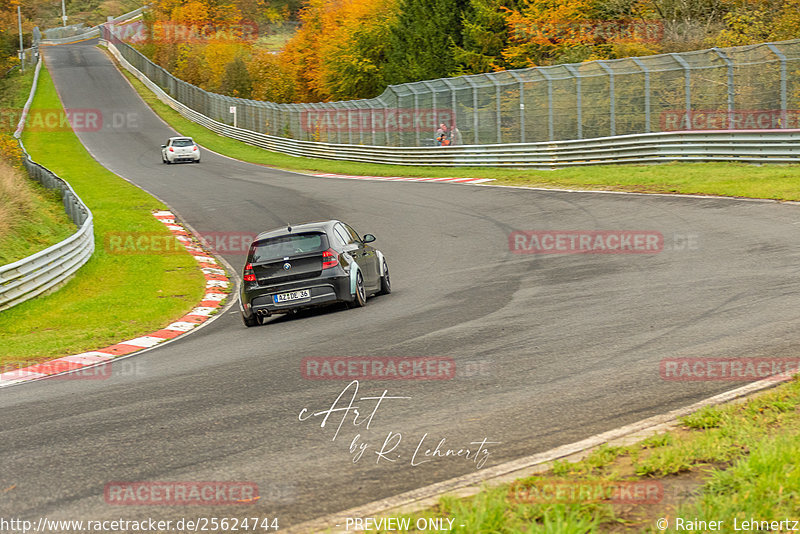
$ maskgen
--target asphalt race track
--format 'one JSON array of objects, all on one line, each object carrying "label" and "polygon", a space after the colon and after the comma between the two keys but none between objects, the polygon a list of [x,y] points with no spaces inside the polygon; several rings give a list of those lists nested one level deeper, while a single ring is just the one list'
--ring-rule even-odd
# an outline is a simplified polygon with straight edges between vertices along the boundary
[{"label": "asphalt race track", "polygon": [[[800,212],[796,205],[742,200],[543,191],[448,184],[367,181],[309,177],[235,161],[205,151],[202,164],[162,165],[158,148],[173,132],[145,106],[104,52],[88,43],[45,48],[46,61],[66,108],[98,108],[105,117],[127,117],[124,124],[78,135],[99,162],[167,203],[198,232],[253,233],[292,222],[341,218],[363,233],[374,233],[390,265],[394,293],[370,299],[363,310],[328,309],[245,329],[236,306],[205,328],[173,343],[116,363],[107,380],[45,380],[0,390],[0,492],[0,517],[79,519],[277,516],[283,527],[477,470],[475,458],[423,456],[444,437],[446,448],[459,449],[487,439],[486,467],[519,458],[674,409],[744,384],[730,381],[669,381],[661,378],[660,361],[674,358],[796,356],[800,337]],[[321,416],[299,421],[301,410],[327,410],[349,381],[304,379],[300,359],[327,356],[453,358],[457,371],[451,380],[361,381],[357,397],[408,397],[383,400],[367,428],[348,415],[334,441],[341,414],[333,414],[323,429]],[[253,504],[178,507],[111,505],[104,498],[104,487],[111,481],[247,481],[257,483],[261,498]],[[665,248],[658,254],[511,254],[508,237],[513,230],[645,230],[663,233]],[[367,449],[357,462],[349,449],[355,436]],[[231,252],[223,257],[240,273],[245,257]],[[377,455],[390,433],[398,442],[383,459]],[[376,400],[355,400],[364,415],[374,411]]]}]

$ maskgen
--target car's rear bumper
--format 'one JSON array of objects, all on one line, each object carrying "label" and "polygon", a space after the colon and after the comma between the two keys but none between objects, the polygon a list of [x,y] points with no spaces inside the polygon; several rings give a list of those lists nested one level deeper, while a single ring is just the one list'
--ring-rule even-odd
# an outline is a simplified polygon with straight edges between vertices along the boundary
[{"label": "car's rear bumper", "polygon": [[[293,310],[338,302],[348,302],[354,299],[350,291],[350,278],[348,273],[334,276],[320,277],[270,286],[244,287],[241,293],[242,307],[246,316],[250,317],[254,313],[284,313]],[[310,290],[310,298],[279,303],[275,303],[275,296],[282,293],[299,291],[306,289]]]}]

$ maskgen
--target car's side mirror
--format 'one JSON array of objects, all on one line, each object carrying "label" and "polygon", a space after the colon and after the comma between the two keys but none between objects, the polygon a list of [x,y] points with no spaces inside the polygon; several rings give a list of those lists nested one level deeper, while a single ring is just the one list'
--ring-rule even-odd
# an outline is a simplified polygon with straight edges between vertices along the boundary
[{"label": "car's side mirror", "polygon": [[166,148],[167,145],[161,145],[161,148]]},{"label": "car's side mirror", "polygon": [[365,234],[363,237],[363,243],[370,243],[375,241],[376,239],[377,238],[373,235],[371,234]]}]

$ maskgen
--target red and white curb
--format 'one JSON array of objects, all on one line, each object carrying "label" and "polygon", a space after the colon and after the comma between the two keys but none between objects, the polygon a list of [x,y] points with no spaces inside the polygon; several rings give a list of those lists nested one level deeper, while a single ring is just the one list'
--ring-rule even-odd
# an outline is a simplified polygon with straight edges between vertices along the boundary
[{"label": "red and white curb", "polygon": [[377,181],[399,181],[422,182],[455,183],[474,184],[494,181],[494,179],[462,178],[437,178],[415,177],[387,177],[371,176],[347,175],[328,173],[318,173],[311,176],[320,177],[366,180]]},{"label": "red and white curb", "polygon": [[97,350],[64,357],[10,371],[0,373],[0,387],[6,386],[78,369],[111,360],[116,356],[127,355],[143,349],[152,347],[190,331],[208,320],[212,314],[220,309],[223,302],[229,295],[226,291],[231,285],[225,271],[218,263],[184,227],[176,221],[173,213],[169,211],[157,211],[152,214],[168,228],[171,232],[195,258],[206,279],[205,295],[195,308],[175,322],[161,329],[147,335],[128,340]]}]

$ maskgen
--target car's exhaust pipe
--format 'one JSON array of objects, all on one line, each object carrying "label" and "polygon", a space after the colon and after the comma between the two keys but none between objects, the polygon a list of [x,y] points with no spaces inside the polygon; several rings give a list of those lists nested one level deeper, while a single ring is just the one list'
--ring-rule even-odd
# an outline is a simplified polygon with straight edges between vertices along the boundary
[{"label": "car's exhaust pipe", "polygon": [[268,310],[260,309],[256,311],[256,314],[260,316],[269,317],[271,316],[271,312]]}]

